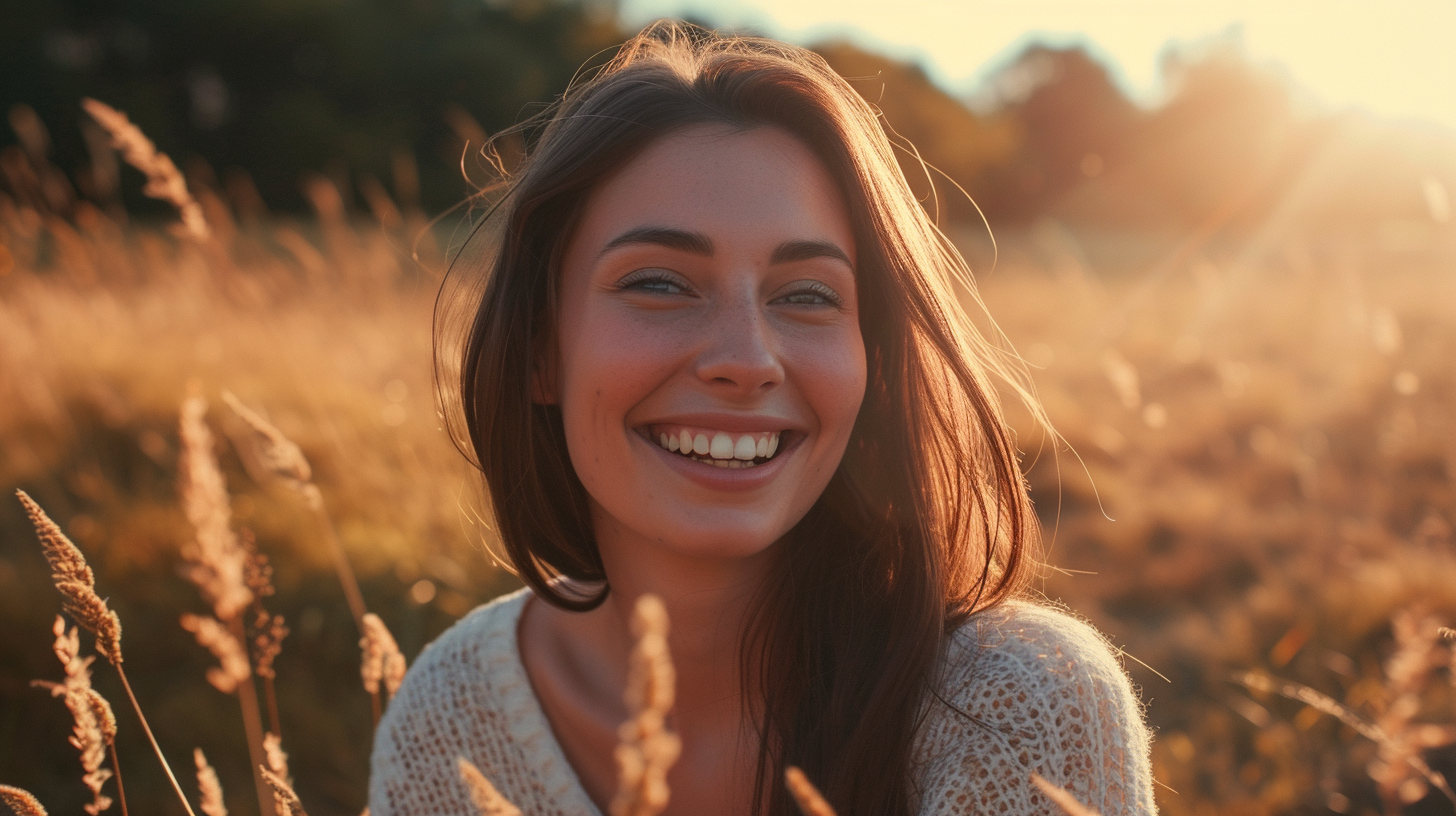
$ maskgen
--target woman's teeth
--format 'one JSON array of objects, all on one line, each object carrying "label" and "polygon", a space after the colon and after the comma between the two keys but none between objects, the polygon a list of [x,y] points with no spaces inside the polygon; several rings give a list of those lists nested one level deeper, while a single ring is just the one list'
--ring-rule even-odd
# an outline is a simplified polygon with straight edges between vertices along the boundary
[{"label": "woman's teeth", "polygon": [[770,432],[734,435],[720,431],[706,431],[680,428],[676,429],[662,429],[657,432],[657,444],[666,450],[684,455],[703,463],[726,468],[741,468],[757,466],[761,461],[772,458],[778,449],[780,432]]}]

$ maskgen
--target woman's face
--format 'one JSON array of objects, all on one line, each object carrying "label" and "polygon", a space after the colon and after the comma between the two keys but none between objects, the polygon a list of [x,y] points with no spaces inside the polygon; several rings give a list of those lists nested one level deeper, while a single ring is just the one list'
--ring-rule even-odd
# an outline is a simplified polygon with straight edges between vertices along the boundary
[{"label": "woman's face", "polygon": [[540,375],[537,398],[560,405],[572,464],[592,500],[595,530],[605,558],[617,542],[635,542],[693,557],[738,558],[763,552],[808,512],[840,463],[865,391],[866,365],[855,286],[856,248],[844,202],[828,172],[806,146],[784,131],[769,126],[743,131],[708,125],[689,127],[660,138],[593,192],[566,250],[561,271],[557,348]]}]

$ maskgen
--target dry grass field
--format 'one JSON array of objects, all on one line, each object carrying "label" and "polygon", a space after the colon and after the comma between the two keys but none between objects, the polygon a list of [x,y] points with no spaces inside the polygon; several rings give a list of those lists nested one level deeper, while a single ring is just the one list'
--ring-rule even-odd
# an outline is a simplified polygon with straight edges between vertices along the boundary
[{"label": "dry grass field", "polygon": [[[1086,250],[1103,244],[1050,221],[1005,235],[995,269],[979,260],[981,295],[1030,372],[1062,443],[1016,418],[1050,551],[1042,591],[1098,624],[1124,651],[1154,727],[1159,805],[1165,814],[1452,813],[1440,774],[1456,769],[1453,655],[1439,628],[1456,622],[1455,468],[1456,237],[1449,223],[1341,236],[1275,235],[1194,246],[1133,235],[1138,251]],[[491,561],[492,538],[476,482],[436,416],[430,371],[430,310],[455,230],[424,231],[424,216],[365,186],[358,212],[322,177],[308,188],[318,217],[301,221],[260,212],[243,187],[190,176],[211,236],[200,240],[48,187],[43,164],[0,195],[0,657],[0,781],[34,791],[52,812],[72,812],[87,802],[64,705],[29,681],[62,679],[49,631],[60,604],[27,517],[10,495],[23,488],[62,525],[96,570],[97,590],[120,615],[127,634],[127,670],[161,744],[190,794],[193,747],[207,752],[235,813],[254,812],[246,741],[235,702],[204,678],[213,659],[177,621],[207,607],[178,570],[194,533],[178,497],[179,405],[191,394],[205,397],[236,530],[248,530],[274,567],[270,606],[291,628],[276,662],[279,723],[299,795],[315,816],[358,813],[364,804],[372,703],[359,683],[358,635],[323,530],[298,492],[268,475],[246,443],[249,428],[221,399],[229,391],[300,446],[368,605],[389,626],[407,659],[463,612],[517,584]],[[93,682],[117,706],[128,796],[139,812],[182,813],[102,660]],[[972,258],[986,255],[982,236],[965,232]]]}]

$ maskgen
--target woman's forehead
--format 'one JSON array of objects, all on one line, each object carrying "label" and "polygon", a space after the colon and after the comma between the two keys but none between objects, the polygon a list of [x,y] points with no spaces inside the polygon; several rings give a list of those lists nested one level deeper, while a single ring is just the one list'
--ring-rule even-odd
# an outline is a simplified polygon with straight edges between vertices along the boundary
[{"label": "woman's forehead", "polygon": [[745,129],[716,124],[690,126],[657,138],[622,168],[597,186],[589,197],[574,240],[600,249],[624,232],[650,227],[669,227],[727,241],[753,234],[765,240],[822,240],[840,244],[852,257],[853,239],[843,196],[827,168],[804,143],[781,128],[767,126]]}]

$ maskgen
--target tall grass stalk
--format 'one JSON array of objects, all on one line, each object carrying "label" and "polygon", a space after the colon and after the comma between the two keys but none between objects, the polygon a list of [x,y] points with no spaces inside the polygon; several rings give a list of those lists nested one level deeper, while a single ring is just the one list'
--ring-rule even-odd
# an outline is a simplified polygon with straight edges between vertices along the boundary
[{"label": "tall grass stalk", "polygon": [[1067,791],[1042,777],[1039,773],[1032,773],[1028,779],[1049,799],[1068,816],[1100,816],[1097,812],[1085,806]]},{"label": "tall grass stalk", "polygon": [[368,610],[354,572],[324,503],[322,493],[313,480],[312,469],[298,446],[260,414],[247,407],[234,394],[224,391],[222,399],[250,429],[253,450],[267,471],[299,492],[311,513],[330,552],[336,572],[360,636],[367,637],[365,618]]},{"label": "tall grass stalk", "polygon": [[[266,764],[263,769],[270,774],[280,780],[291,789],[293,782],[288,765],[288,756],[282,749],[280,739],[272,733],[264,735],[264,741]],[[270,781],[270,786],[273,790],[273,801],[275,809],[280,814],[287,814],[293,809],[288,799]]]},{"label": "tall grass stalk", "polygon": [[119,763],[119,757],[116,749],[114,735],[107,740],[107,745],[116,779],[118,796],[122,813],[122,816],[129,816],[128,804],[125,793],[122,774]]},{"label": "tall grass stalk", "polygon": [[114,664],[119,678],[143,729],[177,796],[184,806],[188,816],[195,816],[190,804],[182,790],[153,733],[143,713],[126,675],[120,664]]},{"label": "tall grass stalk", "polygon": [[361,636],[365,633],[364,617],[368,611],[356,577],[337,533],[334,523],[325,506],[321,492],[316,485],[311,482],[302,486],[301,490],[306,504],[314,516],[317,526],[329,549],[334,561],[335,569],[344,592],[351,612]]},{"label": "tall grass stalk", "polygon": [[[1424,729],[1409,723],[1405,724],[1412,733],[1392,733],[1379,723],[1372,723],[1335,699],[1304,684],[1277,679],[1250,672],[1240,672],[1233,675],[1232,680],[1251,689],[1280,696],[1303,703],[1312,709],[1335,718],[1378,746],[1383,765],[1412,769],[1430,785],[1443,793],[1455,805],[1456,795],[1443,775],[1432,768],[1418,752],[1421,748],[1436,747],[1450,742],[1442,728],[1443,741],[1435,745],[1422,744]],[[1388,808],[1393,804],[1398,813],[1400,804],[1387,801]],[[1380,767],[1372,763],[1372,769]],[[1376,779],[1378,785],[1383,781]]]},{"label": "tall grass stalk", "polygon": [[265,767],[260,765],[257,770],[271,788],[275,798],[276,808],[281,816],[307,816],[300,799],[288,781]]},{"label": "tall grass stalk", "polygon": [[177,208],[186,234],[198,241],[207,241],[212,235],[201,207],[189,191],[184,178],[169,156],[157,150],[151,140],[121,112],[97,100],[88,98],[82,101],[82,107],[110,134],[113,147],[121,151],[127,161],[147,176],[147,183],[143,191],[146,195],[166,201]]},{"label": "tall grass stalk", "polygon": [[789,766],[785,771],[785,781],[800,811],[806,816],[837,816],[836,811],[831,807],[818,790],[808,779],[799,767]]},{"label": "tall grass stalk", "polygon": [[[211,604],[224,632],[215,632],[207,644],[222,659],[229,681],[217,687],[225,693],[235,693],[238,697],[260,811],[266,816],[274,816],[273,798],[266,780],[257,769],[265,762],[262,718],[250,665],[242,645],[248,641],[241,615],[256,599],[246,580],[248,553],[231,527],[231,508],[226,483],[216,459],[213,436],[204,419],[207,409],[205,398],[195,394],[183,400],[179,420],[179,436],[183,450],[179,463],[180,491],[185,512],[196,531],[195,540],[184,547],[183,554],[189,563],[187,575]],[[230,642],[226,649],[213,648]]]},{"label": "tall grass stalk", "polygon": [[247,556],[245,564],[245,581],[254,594],[254,600],[249,612],[253,617],[253,627],[256,633],[249,647],[253,674],[261,678],[271,735],[281,735],[282,731],[276,696],[274,661],[281,652],[281,643],[290,631],[281,615],[271,615],[264,605],[264,598],[272,596],[276,592],[272,582],[272,569],[266,556],[258,552],[251,531],[244,529],[241,537]]},{"label": "tall grass stalk", "polygon": [[657,816],[667,805],[671,793],[665,777],[681,752],[681,739],[666,728],[666,717],[675,700],[675,671],[667,646],[669,623],[667,611],[661,599],[654,595],[644,593],[635,603],[631,619],[631,630],[637,640],[629,657],[629,668],[625,701],[632,716],[619,727],[619,742],[614,753],[618,768],[618,789],[610,807],[611,816]]},{"label": "tall grass stalk", "polygon": [[275,684],[276,674],[272,667],[273,658],[277,655],[277,645],[288,632],[281,616],[273,616],[268,622],[267,629],[256,637],[257,642],[261,642],[258,650],[259,656],[254,667],[254,674],[262,678],[265,702],[271,733],[281,735],[281,719],[279,714]]},{"label": "tall grass stalk", "polygon": [[[63,699],[74,720],[73,732],[69,741],[79,752],[84,774],[83,781],[92,793],[93,801],[83,808],[92,816],[108,810],[113,800],[103,794],[104,782],[117,775],[120,796],[119,768],[114,748],[117,725],[110,703],[92,687],[90,667],[95,657],[80,657],[78,630],[74,628],[67,629],[64,618],[58,614],[53,630],[55,635],[54,652],[62,665],[65,677],[64,682],[32,681],[32,685],[49,689],[52,695]],[[104,768],[108,745],[111,749],[112,769]],[[122,809],[125,815],[126,809],[123,797]]]},{"label": "tall grass stalk", "polygon": [[382,683],[388,700],[392,699],[402,682],[407,668],[406,661],[391,633],[381,619],[373,613],[366,613],[363,619],[365,626],[364,635],[359,642],[361,649],[361,677],[365,690],[371,695],[374,723],[377,728],[382,712],[380,688]]},{"label": "tall grass stalk", "polygon": [[[264,744],[265,733],[263,728],[257,693],[250,670],[239,685],[235,692],[238,698],[248,744],[250,758],[255,768],[266,760],[267,754]],[[245,638],[241,619],[236,617],[228,622],[236,638]],[[263,796],[265,789],[259,785],[260,807],[265,816],[270,813],[268,805],[269,799]],[[261,774],[255,773],[255,784],[261,778]]]},{"label": "tall grass stalk", "polygon": [[143,729],[177,796],[189,816],[195,815],[149,725],[122,666],[122,655],[120,645],[121,627],[118,616],[95,592],[94,575],[81,552],[28,494],[17,489],[17,495],[34,525],[45,555],[51,566],[53,581],[65,600],[63,605],[79,624],[97,637],[97,649],[114,667]]},{"label": "tall grass stalk", "polygon": [[470,794],[471,800],[478,816],[521,816],[521,810],[503,796],[477,767],[464,757],[460,757],[456,762],[460,776]]}]

